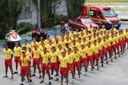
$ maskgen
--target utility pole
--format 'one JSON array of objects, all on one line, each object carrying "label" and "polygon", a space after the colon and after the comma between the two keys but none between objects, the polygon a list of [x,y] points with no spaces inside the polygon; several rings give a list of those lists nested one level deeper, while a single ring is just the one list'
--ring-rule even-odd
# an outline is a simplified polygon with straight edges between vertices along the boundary
[{"label": "utility pole", "polygon": [[40,0],[37,0],[38,5],[38,9],[37,12],[38,10],[37,16],[38,24],[38,28],[41,32],[41,22],[40,9]]}]

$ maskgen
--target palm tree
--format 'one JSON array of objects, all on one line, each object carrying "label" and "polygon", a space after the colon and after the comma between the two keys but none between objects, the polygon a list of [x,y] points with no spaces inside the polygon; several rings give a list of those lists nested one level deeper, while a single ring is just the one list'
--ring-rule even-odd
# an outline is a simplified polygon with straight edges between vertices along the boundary
[{"label": "palm tree", "polygon": [[73,19],[81,15],[81,11],[83,4],[84,6],[85,0],[66,0],[67,9],[69,18]]},{"label": "palm tree", "polygon": [[[1,34],[0,38],[4,38],[5,34],[11,30],[14,29],[16,29],[18,18],[22,10],[23,4],[24,4],[24,0],[1,0],[0,9],[0,19],[1,17],[0,24],[0,31],[1,29],[0,34]],[[2,31],[3,30],[5,31]]]}]

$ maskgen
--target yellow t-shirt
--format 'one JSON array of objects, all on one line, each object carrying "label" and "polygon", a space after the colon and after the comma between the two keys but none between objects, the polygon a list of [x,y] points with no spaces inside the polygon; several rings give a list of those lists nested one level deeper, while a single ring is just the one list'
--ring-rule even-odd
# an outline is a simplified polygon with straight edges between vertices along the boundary
[{"label": "yellow t-shirt", "polygon": [[37,50],[33,49],[32,48],[33,58],[38,59],[40,58],[41,51],[38,49]]},{"label": "yellow t-shirt", "polygon": [[78,52],[73,54],[75,61],[74,62],[80,61],[81,54],[78,50]]},{"label": "yellow t-shirt", "polygon": [[20,57],[22,55],[22,51],[21,47],[14,47],[14,51],[13,49],[14,53],[15,58],[16,57]]},{"label": "yellow t-shirt", "polygon": [[33,40],[31,43],[31,47],[34,48],[34,46],[37,46],[37,49],[39,47],[39,43],[37,42],[34,43]]},{"label": "yellow t-shirt", "polygon": [[87,54],[86,56],[87,49],[85,47],[84,49],[80,49],[81,56],[82,58],[86,58]]},{"label": "yellow t-shirt", "polygon": [[50,56],[51,63],[53,63],[57,62],[58,57],[58,53],[56,52],[52,53],[51,51]]},{"label": "yellow t-shirt", "polygon": [[20,58],[22,68],[23,67],[29,66],[30,57],[28,56],[25,57],[25,59],[22,55]]},{"label": "yellow t-shirt", "polygon": [[30,51],[31,47],[29,44],[25,45],[24,43],[22,46],[23,47],[21,48],[26,47],[26,50],[29,51]]},{"label": "yellow t-shirt", "polygon": [[42,59],[42,63],[44,64],[48,64],[49,62],[50,54],[48,53],[44,54],[42,51],[41,55]]},{"label": "yellow t-shirt", "polygon": [[68,57],[63,57],[65,58],[61,57],[59,59],[60,63],[60,67],[63,68],[68,68]]},{"label": "yellow t-shirt", "polygon": [[88,47],[87,48],[87,54],[88,56],[92,56],[94,52],[94,49],[96,49],[92,46]]},{"label": "yellow t-shirt", "polygon": [[68,54],[67,53],[68,56],[68,60],[70,61],[68,61],[71,65],[74,61],[74,54],[72,53]]},{"label": "yellow t-shirt", "polygon": [[4,49],[3,48],[4,56],[5,60],[11,59],[12,57],[13,52],[12,51],[11,49],[6,49],[8,50]]}]

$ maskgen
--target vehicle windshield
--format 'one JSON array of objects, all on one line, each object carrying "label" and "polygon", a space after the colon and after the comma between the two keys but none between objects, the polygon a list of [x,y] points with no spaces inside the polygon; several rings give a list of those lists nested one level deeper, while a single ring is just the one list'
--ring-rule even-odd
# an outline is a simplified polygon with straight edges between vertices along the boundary
[{"label": "vehicle windshield", "polygon": [[81,19],[83,23],[92,23],[92,20],[88,18],[84,19]]},{"label": "vehicle windshield", "polygon": [[112,10],[104,10],[103,13],[104,16],[107,17],[116,17],[116,13]]}]

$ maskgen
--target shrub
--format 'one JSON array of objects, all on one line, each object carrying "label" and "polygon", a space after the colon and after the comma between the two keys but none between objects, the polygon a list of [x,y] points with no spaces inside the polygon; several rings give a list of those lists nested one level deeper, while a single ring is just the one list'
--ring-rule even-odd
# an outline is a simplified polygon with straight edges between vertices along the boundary
[{"label": "shrub", "polygon": [[30,23],[26,22],[28,23],[24,22],[22,22],[18,24],[16,31],[21,35],[26,33],[32,30],[33,28],[34,30],[34,26]]},{"label": "shrub", "polygon": [[68,16],[66,16],[62,14],[60,15],[55,15],[54,21],[54,25],[60,24],[60,23],[62,20],[66,22],[68,21]]}]

